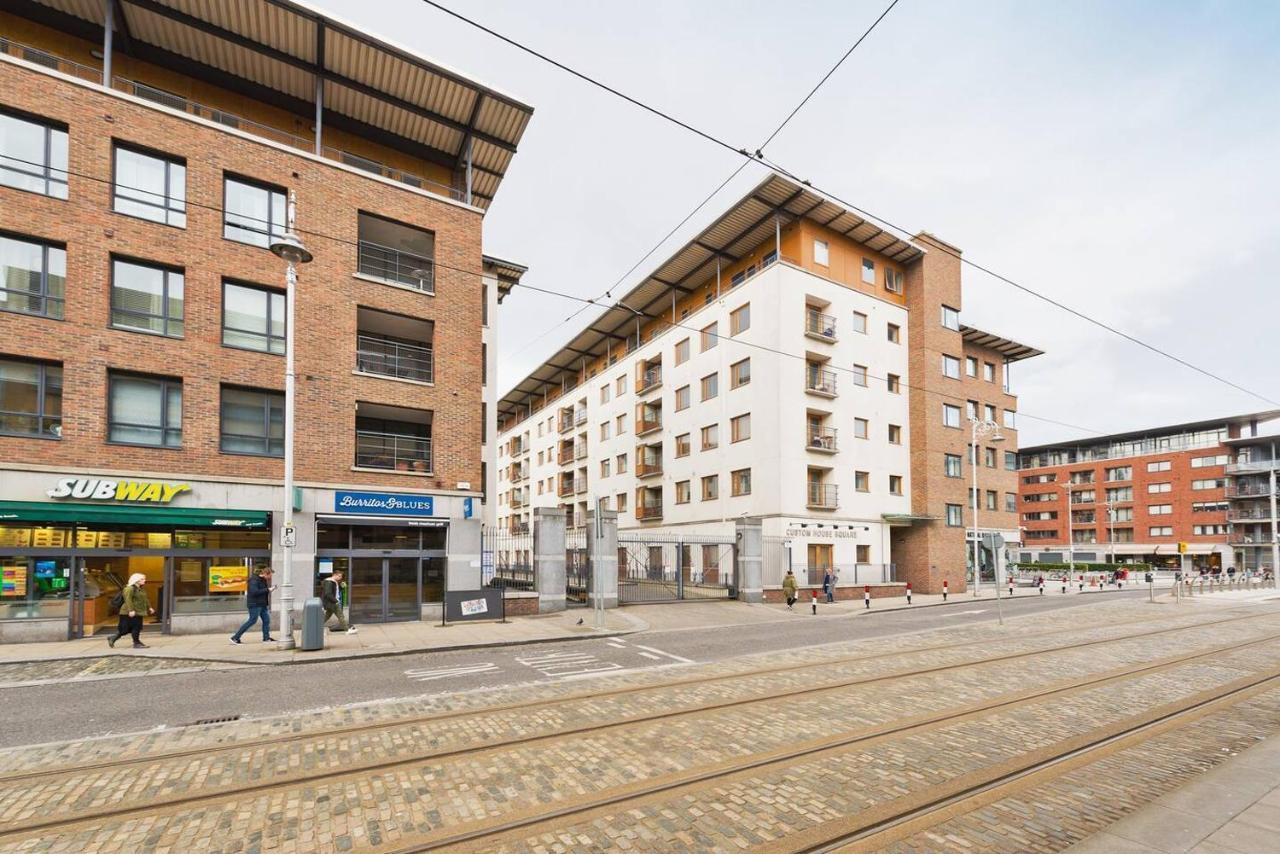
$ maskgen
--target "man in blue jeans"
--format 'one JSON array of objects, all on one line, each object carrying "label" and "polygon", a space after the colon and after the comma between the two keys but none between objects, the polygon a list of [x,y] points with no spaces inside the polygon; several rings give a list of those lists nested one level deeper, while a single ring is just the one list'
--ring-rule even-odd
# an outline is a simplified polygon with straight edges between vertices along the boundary
[{"label": "man in blue jeans", "polygon": [[271,584],[272,571],[269,566],[260,569],[249,579],[246,600],[249,617],[230,639],[232,643],[240,644],[242,635],[260,619],[262,624],[263,643],[275,641],[270,635],[270,593],[276,588]]}]

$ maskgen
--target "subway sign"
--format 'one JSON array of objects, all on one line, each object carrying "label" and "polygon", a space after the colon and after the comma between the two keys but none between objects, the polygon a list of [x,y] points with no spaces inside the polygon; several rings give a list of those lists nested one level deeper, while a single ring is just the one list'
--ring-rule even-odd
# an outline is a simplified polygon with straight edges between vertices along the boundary
[{"label": "subway sign", "polygon": [[45,493],[52,499],[70,499],[140,503],[169,504],[176,495],[192,490],[187,483],[170,483],[155,481],[129,480],[115,480],[88,478],[66,478],[58,481],[56,486]]}]

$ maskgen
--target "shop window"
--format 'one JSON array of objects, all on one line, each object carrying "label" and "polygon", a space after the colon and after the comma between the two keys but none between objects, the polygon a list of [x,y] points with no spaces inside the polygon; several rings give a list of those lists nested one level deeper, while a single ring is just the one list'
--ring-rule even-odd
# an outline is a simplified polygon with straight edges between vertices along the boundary
[{"label": "shop window", "polygon": [[59,319],[63,319],[66,269],[66,251],[63,247],[38,241],[0,235],[0,310]]},{"label": "shop window", "polygon": [[352,537],[352,549],[405,550],[417,551],[420,547],[419,529],[409,527],[356,525],[351,527]]},{"label": "shop window", "polygon": [[182,443],[182,384],[180,380],[147,377],[112,373],[109,377],[108,441],[120,443],[167,447],[180,447]]},{"label": "shop window", "polygon": [[223,387],[221,397],[220,449],[224,453],[272,456],[283,456],[283,419],[284,399],[283,394],[227,387]]},{"label": "shop window", "polygon": [[285,353],[286,317],[286,295],[282,292],[223,281],[222,343],[227,346],[277,354]]},{"label": "shop window", "polygon": [[117,328],[179,338],[184,336],[184,276],[182,272],[164,267],[120,259],[113,259],[111,290],[111,325]]},{"label": "shop window", "polygon": [[119,146],[114,152],[113,208],[116,212],[182,228],[186,227],[185,196],[186,166],[181,160]]},{"label": "shop window", "polygon": [[178,557],[174,559],[173,590],[173,613],[178,614],[194,614],[236,612],[243,610],[248,579],[259,570],[270,565],[270,557]]},{"label": "shop window", "polygon": [[66,129],[0,112],[0,185],[63,199],[68,197],[67,173],[68,159],[68,134]]},{"label": "shop window", "polygon": [[265,248],[269,246],[272,239],[283,235],[286,229],[286,198],[283,189],[228,176],[224,180],[224,238]]},{"label": "shop window", "polygon": [[[70,558],[50,558],[0,555],[0,620],[43,619],[67,619],[69,615],[69,602]],[[0,542],[7,537],[0,528]]]},{"label": "shop window", "polygon": [[62,365],[0,358],[0,433],[9,435],[62,438]]}]

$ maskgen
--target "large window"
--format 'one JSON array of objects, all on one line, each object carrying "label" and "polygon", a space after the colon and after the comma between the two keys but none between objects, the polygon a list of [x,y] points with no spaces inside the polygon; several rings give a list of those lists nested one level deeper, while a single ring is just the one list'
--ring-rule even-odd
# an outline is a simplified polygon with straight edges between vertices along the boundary
[{"label": "large window", "polygon": [[64,315],[66,252],[64,248],[31,240],[0,235],[0,310],[62,319]]},{"label": "large window", "polygon": [[944,473],[946,477],[958,478],[962,476],[962,456],[948,453],[944,455]]},{"label": "large window", "polygon": [[19,189],[63,199],[67,198],[68,135],[66,130],[0,112],[0,184]]},{"label": "large window", "polygon": [[863,283],[875,285],[875,263],[871,259],[863,258],[861,268],[862,272],[861,277]]},{"label": "large window", "polygon": [[700,384],[701,401],[706,401],[715,398],[718,394],[718,372],[702,378]]},{"label": "large window", "polygon": [[960,379],[960,360],[956,357],[943,354],[941,358],[942,360],[942,372],[947,378]]},{"label": "large window", "polygon": [[750,304],[748,303],[730,313],[730,331],[731,335],[737,335],[745,331],[750,328]]},{"label": "large window", "polygon": [[731,431],[731,442],[738,442],[746,440],[750,438],[751,432],[750,413],[741,414],[730,419]]},{"label": "large window", "polygon": [[113,209],[117,212],[177,227],[186,227],[185,165],[181,161],[118,146],[115,148],[113,193]]},{"label": "large window", "polygon": [[227,282],[223,282],[223,295],[222,341],[224,345],[240,348],[280,354],[285,352],[285,326],[286,294],[277,291]]},{"label": "large window", "polygon": [[956,331],[960,331],[960,316],[959,311],[946,305],[941,305],[941,325],[945,328]]},{"label": "large window", "polygon": [[220,449],[225,453],[283,456],[283,445],[284,397],[281,393],[223,387],[221,399]]},{"label": "large window", "polygon": [[735,363],[731,365],[731,388],[737,388],[750,382],[750,359],[748,358]]},{"label": "large window", "polygon": [[964,523],[963,520],[963,506],[958,504],[945,504],[945,517],[946,525],[950,527],[962,527]]},{"label": "large window", "polygon": [[750,495],[751,491],[751,470],[749,469],[742,469],[731,472],[731,494],[734,496]]},{"label": "large window", "polygon": [[675,344],[674,357],[674,362],[676,366],[680,365],[687,361],[690,357],[690,339],[686,338]]},{"label": "large window", "polygon": [[62,367],[58,364],[49,364],[0,357],[0,434],[54,438],[61,438],[62,394]]},{"label": "large window", "polygon": [[114,327],[173,337],[182,337],[184,333],[184,277],[182,272],[136,262],[113,259],[111,297],[111,322]]},{"label": "large window", "polygon": [[273,237],[282,236],[286,229],[286,202],[284,190],[227,176],[224,185],[224,238],[262,247],[268,247]]},{"label": "large window", "polygon": [[118,374],[112,373],[109,378],[108,441],[121,443],[178,448],[182,443],[182,384],[180,380]]},{"label": "large window", "polygon": [[943,424],[947,427],[959,428],[961,425],[961,412],[960,407],[949,404],[942,404],[943,416]]}]

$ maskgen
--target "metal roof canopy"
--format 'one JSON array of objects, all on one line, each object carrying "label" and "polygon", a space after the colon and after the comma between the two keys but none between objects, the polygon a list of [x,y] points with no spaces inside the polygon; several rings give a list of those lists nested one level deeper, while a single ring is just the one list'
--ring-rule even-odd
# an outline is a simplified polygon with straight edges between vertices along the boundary
[{"label": "metal roof canopy", "polygon": [[421,156],[463,172],[470,149],[474,194],[482,208],[493,198],[533,112],[531,106],[293,0],[16,0],[21,5],[33,10],[36,4],[56,11],[62,21],[72,18],[103,34],[106,4],[112,4],[117,47],[125,54],[162,65],[198,64],[222,84],[230,78],[277,95],[272,103],[297,114],[313,118],[318,86],[325,113],[346,118],[333,126],[375,138],[396,137],[426,150]]},{"label": "metal roof canopy", "polygon": [[655,306],[668,303],[673,291],[689,293],[707,277],[714,275],[717,257],[734,262],[775,235],[775,216],[785,225],[805,218],[834,230],[899,263],[910,263],[924,254],[923,248],[885,231],[805,185],[776,173],[771,174],[582,330],[544,364],[514,386],[499,402],[499,417],[511,415],[541,393],[548,383],[585,358],[597,358],[608,353],[608,342],[627,339],[627,327],[666,315],[651,313]]},{"label": "metal roof canopy", "polygon": [[[1122,441],[1146,438],[1158,438],[1169,435],[1228,427],[1232,424],[1246,424],[1253,420],[1264,421],[1280,418],[1280,409],[1272,409],[1245,414],[1121,432],[1097,436],[1087,440],[1073,439],[1060,442],[1044,443],[1021,447],[1019,453],[1035,453],[1040,451],[1092,447]],[[1271,439],[1280,440],[1280,435],[1272,436],[1265,435],[1257,437],[1243,437],[1236,439],[1224,439],[1224,444],[1263,442]],[[1160,453],[1162,449],[1156,449],[1151,453]],[[1075,465],[1065,463],[1061,465]]]},{"label": "metal roof canopy", "polygon": [[994,350],[1002,355],[1006,362],[1013,362],[1041,355],[1044,353],[1033,347],[965,325],[961,325],[961,332],[963,340],[972,344]]},{"label": "metal roof canopy", "polygon": [[484,254],[482,258],[483,267],[485,272],[494,276],[498,282],[498,302],[501,303],[503,299],[519,282],[521,278],[528,270],[526,266]]}]

